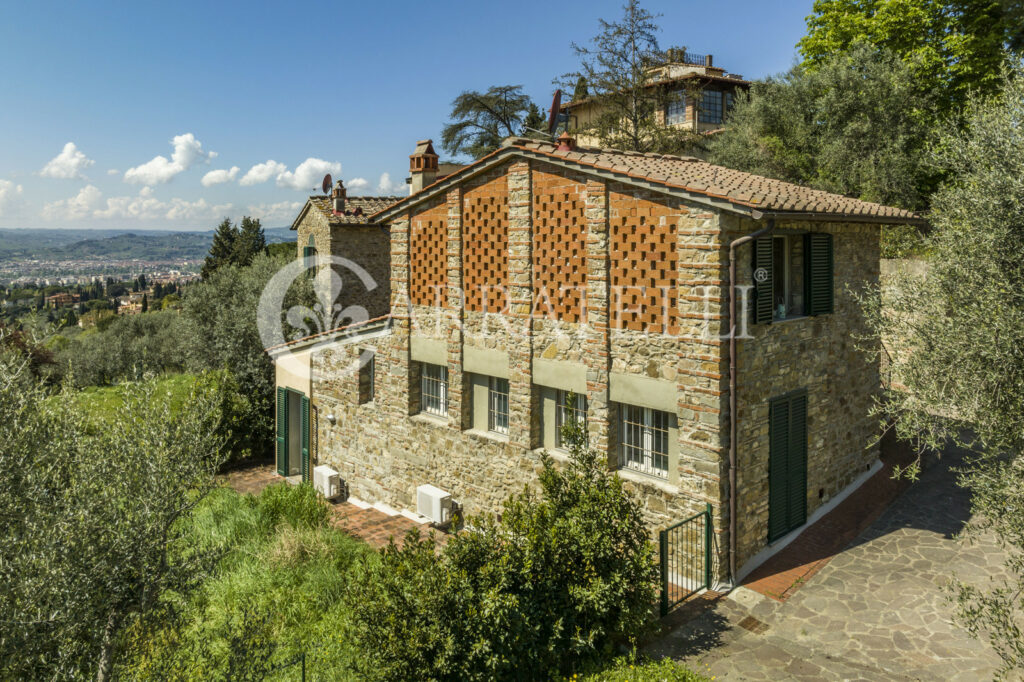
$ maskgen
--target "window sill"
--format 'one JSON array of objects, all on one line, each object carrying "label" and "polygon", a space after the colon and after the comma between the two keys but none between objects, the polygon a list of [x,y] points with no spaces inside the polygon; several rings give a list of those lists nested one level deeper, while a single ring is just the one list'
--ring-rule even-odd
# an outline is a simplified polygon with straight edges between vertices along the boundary
[{"label": "window sill", "polygon": [[441,426],[445,427],[449,426],[449,421],[447,418],[427,413],[422,412],[409,417],[410,421],[418,423],[428,424],[434,426]]},{"label": "window sill", "polygon": [[624,467],[620,467],[615,471],[621,479],[643,485],[650,486],[671,494],[679,494],[680,490],[677,486],[670,483],[666,479],[638,472]]},{"label": "window sill", "polygon": [[779,324],[801,320],[808,318],[812,316],[801,314],[799,315],[794,315],[783,318],[773,318],[772,324]]},{"label": "window sill", "polygon": [[467,429],[464,433],[471,436],[504,444],[508,444],[510,440],[508,435],[494,432],[477,429]]},{"label": "window sill", "polygon": [[532,454],[539,456],[546,454],[554,461],[562,463],[568,463],[571,459],[570,455],[567,451],[556,449],[549,449],[542,447],[531,450]]}]

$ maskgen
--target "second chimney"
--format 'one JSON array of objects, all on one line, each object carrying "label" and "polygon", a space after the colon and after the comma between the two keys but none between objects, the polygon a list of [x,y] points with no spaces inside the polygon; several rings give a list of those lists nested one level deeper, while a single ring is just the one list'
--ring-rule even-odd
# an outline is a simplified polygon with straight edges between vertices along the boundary
[{"label": "second chimney", "polygon": [[435,181],[438,171],[438,155],[434,152],[431,139],[418,141],[414,154],[410,155],[411,192],[416,193]]},{"label": "second chimney", "polygon": [[335,185],[332,192],[333,208],[333,212],[337,214],[343,214],[345,209],[345,205],[347,197],[346,189],[344,188],[342,180],[339,179]]}]

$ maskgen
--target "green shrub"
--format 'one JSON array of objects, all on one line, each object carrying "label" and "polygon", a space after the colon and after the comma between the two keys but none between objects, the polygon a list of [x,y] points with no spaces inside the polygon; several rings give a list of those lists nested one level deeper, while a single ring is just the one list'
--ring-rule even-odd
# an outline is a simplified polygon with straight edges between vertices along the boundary
[{"label": "green shrub", "polygon": [[569,682],[632,682],[708,682],[708,678],[695,672],[684,666],[666,658],[655,661],[644,660],[633,657],[622,657],[615,660],[613,664],[602,670],[579,677],[570,678]]},{"label": "green shrub", "polygon": [[255,500],[258,514],[258,521],[261,532],[271,532],[283,522],[294,528],[321,528],[326,522],[330,513],[329,505],[309,484],[295,485],[281,483],[266,487]]},{"label": "green shrub", "polygon": [[576,671],[588,662],[610,656],[615,645],[635,641],[650,620],[658,571],[638,503],[623,488],[620,478],[608,472],[597,454],[582,448],[577,441],[568,464],[562,469],[545,459],[538,495],[528,489],[508,499],[500,522],[488,517],[473,520],[475,531],[456,534],[439,554],[432,541],[411,533],[402,548],[391,545],[382,552],[378,566],[365,569],[349,592],[348,602],[353,613],[353,637],[363,654],[357,670],[363,678],[388,680],[425,679],[449,680],[548,679]]}]

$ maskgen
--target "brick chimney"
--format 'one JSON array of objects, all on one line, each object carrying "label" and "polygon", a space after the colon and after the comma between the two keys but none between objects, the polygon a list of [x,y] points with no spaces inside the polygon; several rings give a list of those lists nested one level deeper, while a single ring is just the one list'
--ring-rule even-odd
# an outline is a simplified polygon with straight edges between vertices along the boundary
[{"label": "brick chimney", "polygon": [[343,214],[345,209],[345,205],[347,197],[346,189],[344,188],[342,180],[339,179],[333,188],[332,195],[333,212],[337,214]]},{"label": "brick chimney", "polygon": [[575,147],[575,139],[571,137],[568,133],[563,131],[561,135],[557,139],[557,151],[572,151]]},{"label": "brick chimney", "polygon": [[712,67],[713,65],[713,55],[709,54],[705,56],[705,67]]},{"label": "brick chimney", "polygon": [[438,155],[434,152],[431,139],[418,141],[414,154],[410,155],[411,192],[416,193],[435,181],[438,171]]}]

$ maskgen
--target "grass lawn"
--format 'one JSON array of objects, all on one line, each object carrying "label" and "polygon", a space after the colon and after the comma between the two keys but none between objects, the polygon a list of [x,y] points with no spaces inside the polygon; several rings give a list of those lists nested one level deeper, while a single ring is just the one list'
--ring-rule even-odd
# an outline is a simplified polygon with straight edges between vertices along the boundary
[{"label": "grass lawn", "polygon": [[[101,422],[111,422],[123,412],[126,388],[124,385],[97,387],[87,387],[77,392],[75,399],[78,406],[82,408],[89,418]],[[169,374],[155,379],[155,397],[169,400],[172,410],[182,405],[187,398],[198,377],[192,374]]]}]

